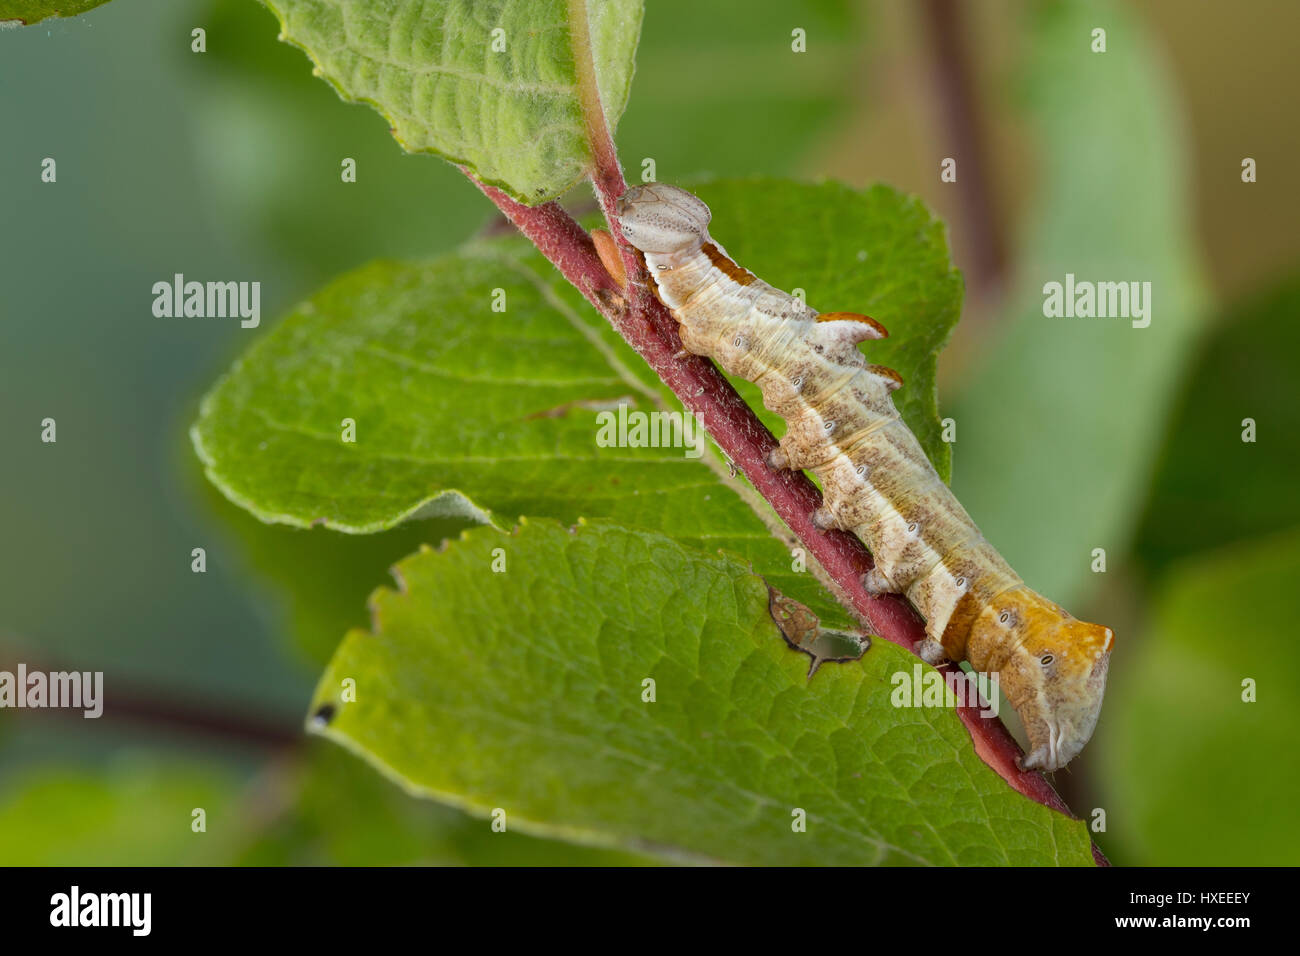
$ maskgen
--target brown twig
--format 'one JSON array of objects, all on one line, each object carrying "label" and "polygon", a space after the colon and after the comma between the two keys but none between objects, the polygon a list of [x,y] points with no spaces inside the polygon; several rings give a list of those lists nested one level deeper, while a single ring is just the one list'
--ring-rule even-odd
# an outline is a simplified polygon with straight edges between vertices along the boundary
[{"label": "brown twig", "polygon": [[943,127],[948,133],[954,153],[960,162],[959,191],[962,215],[966,225],[964,245],[970,258],[970,267],[964,270],[976,296],[983,296],[1000,284],[1006,269],[1006,242],[996,208],[992,178],[987,163],[987,151],[967,48],[963,41],[964,28],[961,5],[953,0],[925,0],[922,10],[924,28],[929,41],[933,88],[943,115]]},{"label": "brown twig", "polygon": [[[299,718],[279,719],[276,715],[240,704],[234,705],[186,692],[168,692],[105,672],[102,716],[93,723],[112,725],[119,721],[143,725],[161,733],[180,733],[211,738],[228,744],[278,752],[291,750],[301,745],[303,737]],[[24,661],[29,672],[51,673],[77,671],[61,662],[36,657],[20,650],[19,645],[0,645],[0,661]],[[43,719],[47,716],[74,719],[83,727],[83,710],[53,707],[49,712],[16,710],[18,715],[31,719]]]},{"label": "brown twig", "polygon": [[[593,155],[592,183],[615,240],[619,243],[629,281],[627,291],[619,287],[602,266],[589,234],[554,201],[528,208],[499,190],[469,178],[612,324],[622,337],[643,357],[786,524],[835,585],[840,601],[881,637],[910,650],[925,637],[923,623],[901,596],[871,597],[862,586],[861,575],[872,567],[872,558],[857,537],[838,531],[823,531],[814,526],[811,515],[821,502],[821,494],[805,473],[771,469],[765,459],[777,440],[709,359],[684,353],[673,316],[648,290],[648,279],[635,252],[621,237],[615,203],[627,188],[600,103],[586,35],[585,7],[582,0],[571,0],[580,91]],[[978,755],[1021,794],[1070,817],[1070,810],[1040,773],[1019,771],[1016,761],[1024,753],[999,719],[981,717],[978,708],[960,705],[956,712],[971,735]],[[951,683],[959,672],[955,664],[941,668]],[[1093,855],[1100,866],[1108,863],[1094,845]]]}]

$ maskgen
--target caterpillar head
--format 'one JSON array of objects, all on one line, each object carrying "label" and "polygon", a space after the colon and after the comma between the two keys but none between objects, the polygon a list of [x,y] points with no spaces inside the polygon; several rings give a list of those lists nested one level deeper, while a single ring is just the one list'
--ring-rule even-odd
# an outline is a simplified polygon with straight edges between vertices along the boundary
[{"label": "caterpillar head", "polygon": [[1022,770],[1056,771],[1076,756],[1092,736],[1102,704],[1113,637],[1111,629],[1079,620],[1023,585],[1005,592],[986,607],[972,629],[972,644],[984,648],[991,665],[995,663],[1000,685],[1023,721],[1030,743],[1029,753],[1019,762]]},{"label": "caterpillar head", "polygon": [[617,202],[617,212],[624,237],[635,247],[643,252],[664,255],[694,251],[706,240],[711,214],[706,204],[686,190],[668,184],[652,183],[631,187]]}]

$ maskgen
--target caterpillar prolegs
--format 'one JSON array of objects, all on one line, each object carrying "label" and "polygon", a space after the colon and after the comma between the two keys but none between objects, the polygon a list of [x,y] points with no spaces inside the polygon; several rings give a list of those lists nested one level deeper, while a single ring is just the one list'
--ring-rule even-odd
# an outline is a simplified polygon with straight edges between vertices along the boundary
[{"label": "caterpillar prolegs", "polygon": [[869,593],[903,593],[926,621],[927,638],[917,650],[930,662],[967,659],[978,672],[997,673],[1000,685],[1025,724],[1031,745],[1021,768],[1049,771],[1062,767],[1080,751],[1093,732],[1101,706],[1113,637],[1111,629],[1080,621],[1028,587],[985,538],[933,468],[920,445],[897,412],[889,395],[903,384],[894,371],[865,363],[857,344],[888,334],[874,319],[852,313],[818,313],[793,296],[777,290],[733,262],[707,232],[711,214],[704,202],[685,190],[662,183],[631,187],[617,205],[623,235],[642,255],[659,297],[678,320],[684,348],[714,360],[724,371],[757,384],[766,406],[787,421],[787,431],[768,463],[774,467],[811,470],[821,482],[825,501],[815,516],[818,526],[853,532],[871,552],[876,566],[863,580]]}]

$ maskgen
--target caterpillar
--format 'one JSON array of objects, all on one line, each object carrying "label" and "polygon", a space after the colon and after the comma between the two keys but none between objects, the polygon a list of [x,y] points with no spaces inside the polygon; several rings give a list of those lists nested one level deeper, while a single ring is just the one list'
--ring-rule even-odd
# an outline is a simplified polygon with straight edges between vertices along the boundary
[{"label": "caterpillar", "polygon": [[[1028,587],[986,539],[937,473],[895,407],[890,394],[904,384],[896,371],[866,362],[858,343],[886,337],[886,329],[868,316],[845,312],[818,313],[799,299],[769,285],[734,262],[708,232],[712,214],[705,203],[685,189],[659,183],[630,187],[615,205],[623,236],[641,255],[657,296],[676,318],[685,351],[713,359],[724,371],[758,385],[766,407],[786,420],[787,431],[767,460],[770,467],[810,470],[821,483],[824,501],[812,517],[819,529],[841,529],[857,536],[872,554],[875,567],[862,578],[868,594],[902,593],[925,621],[926,636],[915,649],[929,664],[967,660],[976,671],[993,674],[1025,725],[1030,750],[1020,760],[1021,770],[1054,771],[1066,765],[1088,742],[1100,713],[1113,638],[1111,629],[1081,621]],[[597,249],[616,279],[626,284],[609,236]]]}]

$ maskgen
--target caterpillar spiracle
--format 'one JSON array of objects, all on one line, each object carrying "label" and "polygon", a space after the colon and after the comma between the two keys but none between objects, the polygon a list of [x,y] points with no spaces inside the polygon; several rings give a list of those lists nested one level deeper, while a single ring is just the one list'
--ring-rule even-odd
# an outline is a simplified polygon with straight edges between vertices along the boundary
[{"label": "caterpillar spiracle", "polygon": [[1110,628],[1083,622],[1028,587],[989,542],[935,471],[919,443],[895,409],[890,395],[903,384],[897,372],[865,362],[858,343],[888,334],[875,320],[853,313],[819,313],[738,266],[708,234],[711,212],[703,201],[681,188],[657,183],[629,188],[616,205],[623,236],[641,253],[658,297],[677,319],[684,349],[713,360],[726,372],[757,384],[767,407],[785,420],[788,430],[768,460],[771,467],[809,470],[819,478],[825,499],[813,518],[818,527],[851,531],[871,551],[875,566],[862,580],[869,594],[903,593],[924,619],[927,636],[916,649],[930,664],[967,659],[976,671],[993,673],[1026,727],[1030,745],[1021,769],[1057,770],[1073,759],[1091,737],[1101,707],[1113,638]]}]

